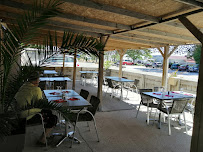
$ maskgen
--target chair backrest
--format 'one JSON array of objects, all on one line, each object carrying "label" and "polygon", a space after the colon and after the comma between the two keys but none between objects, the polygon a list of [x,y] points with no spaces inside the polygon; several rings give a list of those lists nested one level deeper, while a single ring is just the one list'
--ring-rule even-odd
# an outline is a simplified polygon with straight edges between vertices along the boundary
[{"label": "chair backrest", "polygon": [[147,96],[141,93],[146,92],[152,92],[152,89],[139,89],[139,92],[141,96],[141,102],[143,103],[147,103],[148,100],[149,104],[151,102],[153,102],[153,98]]},{"label": "chair backrest", "polygon": [[154,92],[161,92],[163,88],[164,87],[154,87]]},{"label": "chair backrest", "polygon": [[80,97],[81,96],[85,99],[87,100],[89,93],[87,90],[81,89],[80,93]]},{"label": "chair backrest", "polygon": [[100,99],[97,97],[92,95],[90,101],[90,102],[92,106],[93,107],[87,107],[89,108],[86,110],[90,111],[94,116],[98,108],[100,103]]},{"label": "chair backrest", "polygon": [[46,90],[46,81],[40,81],[39,84],[40,89],[41,87],[41,90]]},{"label": "chair backrest", "polygon": [[63,90],[64,89],[67,89],[67,80],[63,81],[54,81],[54,89],[57,89],[57,86],[61,86]]},{"label": "chair backrest", "polygon": [[93,77],[93,73],[86,73],[85,76],[86,79],[92,79]]},{"label": "chair backrest", "polygon": [[170,114],[182,113],[184,110],[189,100],[190,99],[185,98],[181,99],[173,100],[173,102],[172,107],[170,111]]},{"label": "chair backrest", "polygon": [[107,79],[108,86],[111,88],[114,88],[113,84],[111,79]]},{"label": "chair backrest", "polygon": [[138,79],[134,79],[134,85],[136,85],[137,86],[139,82],[139,80]]}]

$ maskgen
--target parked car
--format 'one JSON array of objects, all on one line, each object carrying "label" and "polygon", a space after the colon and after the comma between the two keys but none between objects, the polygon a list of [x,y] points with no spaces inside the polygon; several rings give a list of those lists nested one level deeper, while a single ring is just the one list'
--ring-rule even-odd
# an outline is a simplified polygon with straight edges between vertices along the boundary
[{"label": "parked car", "polygon": [[[42,66],[54,66],[52,65],[57,66],[62,66],[63,64],[63,54],[58,54],[60,55],[53,56],[49,58],[42,63]],[[65,67],[73,67],[74,61],[74,56],[66,55],[65,56]],[[76,66],[79,66],[79,64],[76,58]]]},{"label": "parked car", "polygon": [[145,65],[147,67],[151,67],[152,65],[152,63],[150,62],[146,62]]},{"label": "parked car", "polygon": [[153,63],[152,64],[152,68],[155,68],[162,67],[162,63],[160,62],[155,62]]},{"label": "parked car", "polygon": [[180,65],[176,63],[175,63],[171,65],[170,69],[174,70],[172,69],[178,69],[178,68]]},{"label": "parked car", "polygon": [[121,64],[126,65],[133,65],[134,63],[130,60],[123,60],[123,63]]},{"label": "parked car", "polygon": [[179,71],[187,71],[188,69],[188,65],[180,65],[178,68]]},{"label": "parked car", "polygon": [[189,66],[187,71],[190,72],[199,72],[199,64],[194,64],[196,65],[191,65]]}]

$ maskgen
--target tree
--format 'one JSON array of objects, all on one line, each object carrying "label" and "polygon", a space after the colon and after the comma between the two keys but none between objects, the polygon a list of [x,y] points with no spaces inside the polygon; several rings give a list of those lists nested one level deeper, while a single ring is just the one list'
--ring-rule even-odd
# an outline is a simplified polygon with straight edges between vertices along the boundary
[{"label": "tree", "polygon": [[201,45],[197,45],[193,54],[193,57],[196,63],[196,64],[200,64],[201,52],[201,48],[202,46]]},{"label": "tree", "polygon": [[131,58],[132,58],[134,62],[136,59],[142,59],[142,57],[151,58],[152,58],[151,53],[151,51],[147,49],[143,49],[145,50],[127,50],[126,54]]}]

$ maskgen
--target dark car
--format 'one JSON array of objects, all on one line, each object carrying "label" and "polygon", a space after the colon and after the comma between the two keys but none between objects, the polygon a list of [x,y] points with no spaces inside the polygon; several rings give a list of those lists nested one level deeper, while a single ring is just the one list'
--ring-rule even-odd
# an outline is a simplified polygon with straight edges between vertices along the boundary
[{"label": "dark car", "polygon": [[189,66],[187,71],[190,72],[199,72],[199,64],[195,64],[197,65],[191,65]]},{"label": "dark car", "polygon": [[178,68],[179,71],[186,71],[188,69],[188,65],[180,65]]},{"label": "dark car", "polygon": [[177,68],[181,65],[174,63],[176,64],[172,64],[170,68],[170,69],[174,70],[172,69],[179,69]]},{"label": "dark car", "polygon": [[162,67],[162,63],[160,62],[155,62],[153,63],[152,64],[152,68],[155,68]]},{"label": "dark car", "polygon": [[145,65],[147,67],[152,67],[152,63],[150,62],[146,62]]}]

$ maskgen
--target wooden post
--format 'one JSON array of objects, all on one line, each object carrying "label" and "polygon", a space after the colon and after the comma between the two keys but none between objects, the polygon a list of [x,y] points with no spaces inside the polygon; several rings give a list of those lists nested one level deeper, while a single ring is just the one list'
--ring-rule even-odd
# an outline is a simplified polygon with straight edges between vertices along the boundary
[{"label": "wooden post", "polygon": [[[102,95],[103,97],[102,91],[103,79],[103,75],[104,59],[104,52],[103,50],[99,52],[99,67],[98,82],[98,87],[97,96],[100,100],[99,112],[100,111],[102,111]],[[100,40],[100,44],[101,43],[105,46],[108,40],[109,36],[106,38],[105,36],[101,36]]]},{"label": "wooden post", "polygon": [[[203,88],[203,53],[201,53],[201,57],[199,71],[199,76],[197,88],[197,94],[195,106],[194,120],[193,125],[193,131],[191,143],[191,147],[190,152],[202,152],[203,150],[203,146],[202,142],[203,138],[203,101],[203,96],[202,92]],[[180,19],[179,17],[180,22],[198,39],[201,43],[202,45],[201,52],[203,52],[203,33],[192,23],[186,18],[185,17],[181,17]]]},{"label": "wooden post", "polygon": [[119,52],[120,58],[119,71],[119,76],[121,79],[122,75],[122,65],[123,57],[127,50],[117,50],[118,54]]},{"label": "wooden post", "polygon": [[62,71],[62,75],[64,75],[64,71],[65,63],[65,53],[63,53],[63,66]]},{"label": "wooden post", "polygon": [[171,52],[169,52],[169,46],[165,46],[164,49],[164,53],[162,52],[160,48],[158,48],[158,49],[161,54],[163,58],[163,65],[162,80],[162,87],[164,87],[167,91],[168,87],[167,89],[168,85],[167,87],[168,81],[168,70],[169,62],[169,58],[173,52],[177,49],[178,46],[175,46]]},{"label": "wooden post", "polygon": [[72,86],[72,90],[75,90],[76,74],[76,61],[77,53],[77,49],[75,49],[74,54],[74,60],[73,73],[73,77]]},{"label": "wooden post", "polygon": [[162,80],[162,87],[164,87],[167,91],[167,83],[168,69],[168,62],[169,64],[168,59],[169,46],[165,46],[164,48],[163,61],[163,65]]}]

